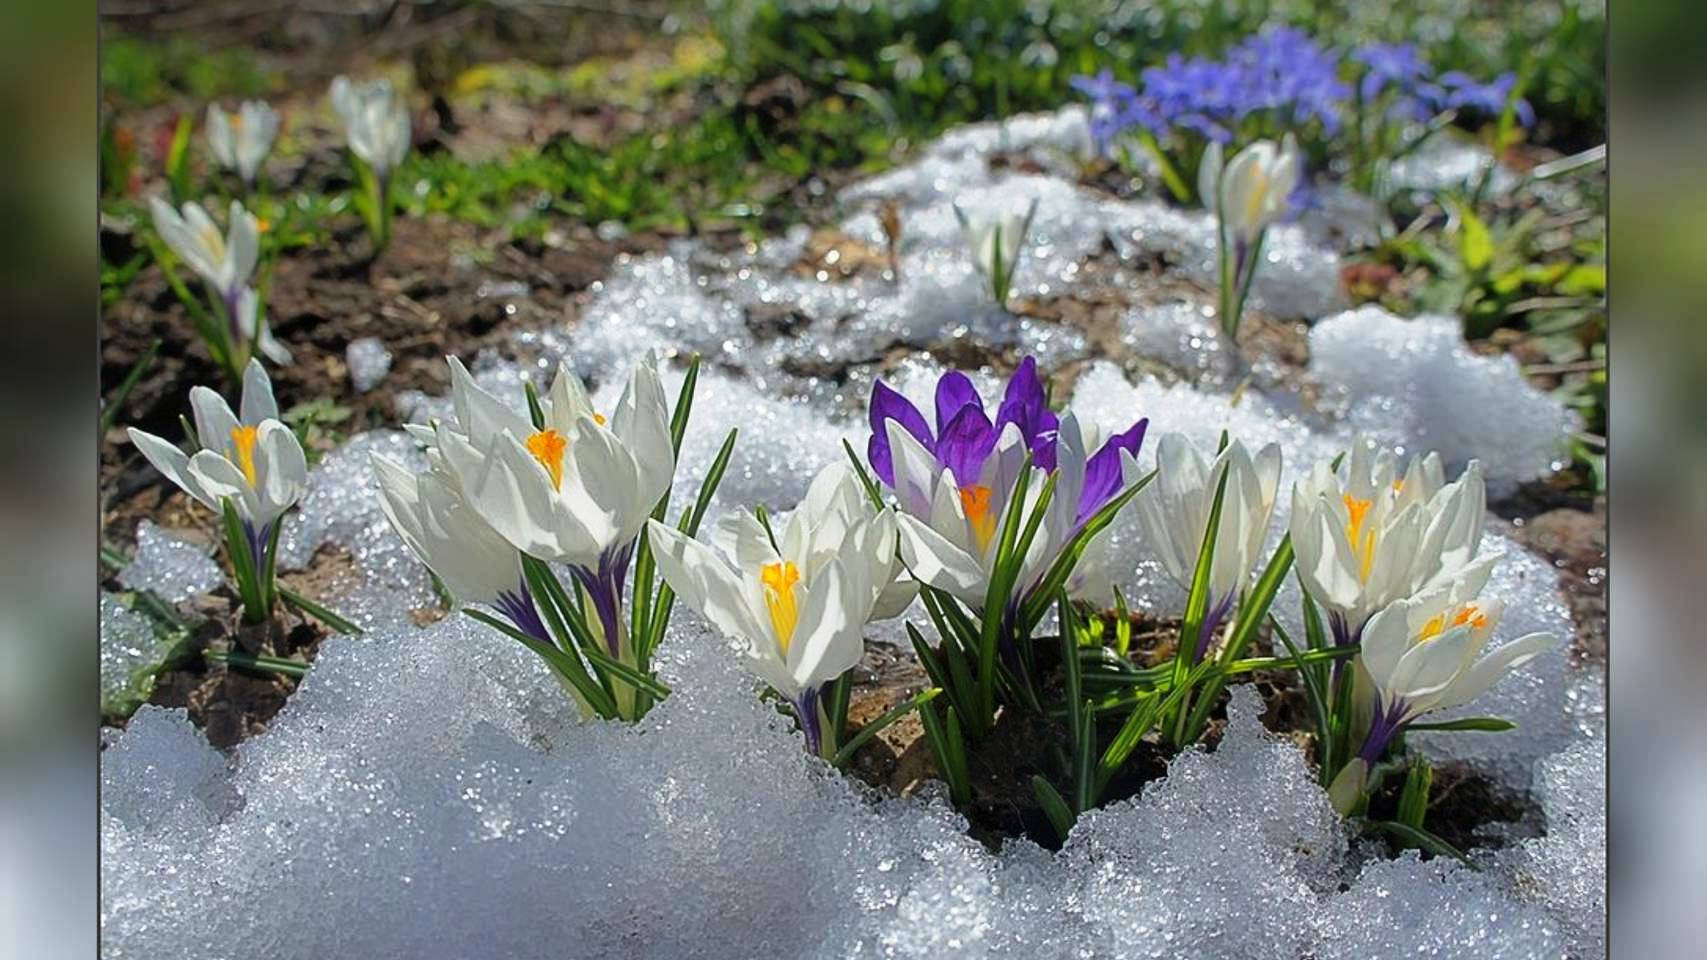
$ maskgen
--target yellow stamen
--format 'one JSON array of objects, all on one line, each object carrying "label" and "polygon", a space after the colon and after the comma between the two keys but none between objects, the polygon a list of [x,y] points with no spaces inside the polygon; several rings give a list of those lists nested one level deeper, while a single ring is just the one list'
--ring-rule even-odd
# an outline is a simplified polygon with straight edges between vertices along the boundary
[{"label": "yellow stamen", "polygon": [[234,112],[228,115],[229,119],[229,125],[233,130],[240,129],[243,123],[240,113]]},{"label": "yellow stamen", "polygon": [[257,231],[264,234],[270,231],[270,222],[263,218],[257,218]]},{"label": "yellow stamen", "polygon": [[797,567],[792,561],[765,564],[761,570],[761,580],[769,614],[781,653],[786,657],[798,620],[798,612],[795,589],[800,582],[800,575]]},{"label": "yellow stamen", "polygon": [[604,415],[594,412],[592,415],[597,425],[601,426],[605,426],[607,422],[606,418]]},{"label": "yellow stamen", "polygon": [[258,438],[258,427],[241,424],[231,430],[231,437],[239,465],[249,485],[255,488],[258,484],[257,473],[254,461],[254,448]]},{"label": "yellow stamen", "polygon": [[1445,615],[1441,614],[1429,619],[1418,635],[1418,643],[1426,642],[1438,636],[1445,630]]},{"label": "yellow stamen", "polygon": [[1358,499],[1349,494],[1344,494],[1343,499],[1349,515],[1349,520],[1347,532],[1350,545],[1358,557],[1360,581],[1367,582],[1371,573],[1375,552],[1375,531],[1372,524],[1365,530],[1365,523],[1372,504],[1371,500]]},{"label": "yellow stamen", "polygon": [[958,490],[961,504],[975,537],[980,550],[986,549],[995,532],[996,519],[990,505],[991,491],[988,486],[973,486]]},{"label": "yellow stamen", "polygon": [[568,443],[567,439],[554,430],[546,429],[535,433],[526,440],[525,445],[528,450],[548,471],[555,489],[561,489],[564,456]]}]

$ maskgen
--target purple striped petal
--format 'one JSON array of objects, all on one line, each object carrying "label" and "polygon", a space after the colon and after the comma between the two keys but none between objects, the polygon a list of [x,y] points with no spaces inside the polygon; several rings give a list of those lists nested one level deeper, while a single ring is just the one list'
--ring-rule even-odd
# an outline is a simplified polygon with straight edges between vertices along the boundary
[{"label": "purple striped petal", "polygon": [[938,443],[936,453],[939,463],[950,469],[958,486],[966,488],[977,484],[985,462],[994,448],[998,435],[980,406],[975,404],[962,407],[944,429]]},{"label": "purple striped petal", "polygon": [[868,460],[873,470],[884,483],[893,489],[894,479],[892,456],[885,422],[893,418],[928,450],[934,452],[935,444],[928,425],[919,410],[903,395],[877,380],[874,385],[870,403],[869,418],[872,434],[868,444]]},{"label": "purple striped petal", "polygon": [[1125,450],[1136,458],[1148,424],[1148,418],[1141,418],[1127,431],[1112,437],[1087,461],[1085,479],[1076,515],[1075,524],[1083,524],[1118,493],[1122,485],[1122,476],[1120,451]]},{"label": "purple striped petal", "polygon": [[967,406],[983,407],[983,402],[968,376],[960,371],[949,371],[940,378],[935,392],[936,426],[939,437],[946,434],[950,422]]},{"label": "purple striped petal", "polygon": [[1048,407],[1041,380],[1037,374],[1035,358],[1028,356],[1021,363],[1008,383],[995,426],[998,436],[1007,423],[1017,424],[1033,456],[1034,465],[1051,471],[1056,467],[1055,449],[1059,420]]}]

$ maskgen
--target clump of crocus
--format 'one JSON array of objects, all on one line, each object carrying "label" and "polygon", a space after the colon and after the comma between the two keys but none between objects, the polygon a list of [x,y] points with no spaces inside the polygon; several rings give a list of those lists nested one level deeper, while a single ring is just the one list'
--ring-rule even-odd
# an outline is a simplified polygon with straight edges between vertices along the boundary
[{"label": "clump of crocus", "polygon": [[263,101],[243,101],[236,113],[227,113],[216,103],[208,105],[206,135],[210,151],[220,167],[237,173],[247,190],[254,190],[262,164],[271,150],[280,128],[280,115]]},{"label": "clump of crocus", "polygon": [[332,83],[330,94],[333,107],[341,120],[360,188],[357,203],[365,218],[376,253],[389,245],[392,210],[390,189],[393,175],[407,153],[411,140],[411,120],[407,105],[386,78],[359,85],[340,75]]},{"label": "clump of crocus", "polygon": [[[1253,456],[1241,442],[1233,440],[1210,460],[1182,434],[1167,434],[1159,441],[1157,479],[1134,498],[1144,539],[1155,548],[1168,574],[1189,591],[1197,569],[1217,490],[1225,483],[1209,572],[1207,613],[1193,642],[1191,664],[1202,662],[1214,637],[1248,585],[1251,571],[1261,552],[1275,502],[1281,465],[1279,445],[1268,443]],[[1126,464],[1128,480],[1135,483],[1140,475],[1134,460]]]},{"label": "clump of crocus", "polygon": [[1367,804],[1371,771],[1401,736],[1422,716],[1468,703],[1482,695],[1509,671],[1517,669],[1556,643],[1555,636],[1533,632],[1483,654],[1504,610],[1499,600],[1478,598],[1492,568],[1484,563],[1457,580],[1387,606],[1371,617],[1363,632],[1360,654],[1356,662],[1356,707],[1367,712],[1367,725],[1359,751],[1334,775],[1329,792],[1341,814],[1351,814]]},{"label": "clump of crocus", "polygon": [[[1075,585],[1074,574],[1083,555],[1135,489],[1123,486],[1122,458],[1136,455],[1148,422],[1144,418],[1100,445],[1087,437],[1072,413],[1060,418],[1049,409],[1034,360],[1027,357],[1014,374],[992,419],[968,376],[954,371],[942,376],[935,391],[935,429],[911,402],[879,380],[872,391],[868,453],[871,471],[896,497],[902,559],[919,584],[942,641],[969,669],[932,675],[971,736],[984,735],[993,723],[998,701],[1036,708],[1029,637],[1060,591]],[[914,645],[927,665],[939,662],[917,637]]]},{"label": "clump of crocus", "polygon": [[194,414],[193,456],[159,436],[132,428],[128,432],[132,443],[158,470],[193,499],[223,516],[227,548],[246,622],[259,623],[269,620],[279,593],[274,574],[283,515],[300,500],[306,490],[307,468],[304,452],[295,434],[280,420],[268,375],[257,361],[251,360],[244,372],[239,416],[215,391],[199,385],[191,390],[190,399]]},{"label": "clump of crocus", "polygon": [[1343,480],[1332,464],[1319,463],[1293,487],[1290,526],[1300,581],[1312,599],[1326,611],[1336,646],[1357,644],[1371,615],[1394,602],[1412,597],[1462,575],[1477,558],[1487,498],[1479,462],[1471,461],[1459,479],[1447,485],[1438,453],[1413,458],[1401,475],[1396,456],[1361,434],[1353,439]]},{"label": "clump of crocus", "polygon": [[[277,364],[290,363],[292,354],[273,337],[265,322],[261,300],[251,284],[260,254],[261,223],[238,200],[230,203],[226,230],[222,232],[205,210],[194,202],[184,204],[181,212],[159,197],[149,198],[154,229],[166,248],[153,250],[169,284],[189,312],[213,359],[224,367],[233,383],[242,380],[242,370],[256,350]],[[179,277],[166,251],[201,278],[207,295],[205,304],[191,295]]]},{"label": "clump of crocus", "polygon": [[720,549],[707,545],[653,519],[648,530],[662,576],[682,599],[727,637],[741,644],[747,667],[791,705],[809,750],[829,760],[837,755],[841,728],[826,688],[859,661],[864,649],[862,628],[872,619],[899,614],[913,597],[909,585],[897,584],[896,527],[893,511],[873,509],[849,465],[833,464],[821,471],[782,530],[773,530],[764,514],[742,515],[720,528]]},{"label": "clump of crocus", "polygon": [[[669,617],[669,594],[652,592],[652,556],[645,533],[646,520],[667,510],[678,449],[687,421],[698,364],[692,366],[672,416],[652,358],[639,363],[609,418],[595,410],[579,378],[563,367],[544,397],[532,396],[525,415],[479,387],[460,362],[450,357],[454,418],[410,431],[428,442],[429,473],[413,479],[397,464],[377,464],[387,515],[408,545],[437,575],[458,601],[489,604],[505,616],[507,624],[474,609],[468,613],[520,641],[542,657],[587,715],[635,720],[668,690],[652,676],[650,660]],[[693,534],[733,448],[733,430],[691,509],[682,514],[682,530]],[[624,605],[631,569],[638,571],[633,612]],[[552,565],[566,566],[573,583],[565,589]]]},{"label": "clump of crocus", "polygon": [[1221,143],[1212,141],[1204,152],[1199,169],[1199,194],[1216,217],[1218,273],[1218,309],[1224,332],[1230,343],[1236,339],[1242,312],[1260,262],[1266,229],[1285,215],[1300,178],[1302,161],[1295,138],[1289,133],[1278,147],[1272,141],[1260,140],[1241,149],[1223,167]]},{"label": "clump of crocus", "polygon": [[1005,306],[1012,289],[1013,280],[1024,252],[1027,236],[1038,205],[1034,198],[1023,216],[1007,213],[969,217],[957,204],[953,207],[975,267],[988,284],[993,301],[999,306]]}]

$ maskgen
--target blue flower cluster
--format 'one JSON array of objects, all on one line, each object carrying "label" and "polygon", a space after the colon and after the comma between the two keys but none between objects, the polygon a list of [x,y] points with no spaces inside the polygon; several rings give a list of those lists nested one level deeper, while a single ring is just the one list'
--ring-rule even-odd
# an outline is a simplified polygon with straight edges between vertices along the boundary
[{"label": "blue flower cluster", "polygon": [[[1092,133],[1104,146],[1128,130],[1143,129],[1161,138],[1176,130],[1194,133],[1214,141],[1230,144],[1238,127],[1249,117],[1267,114],[1277,127],[1298,127],[1316,121],[1329,136],[1337,132],[1351,108],[1353,88],[1340,79],[1341,63],[1299,29],[1274,26],[1245,39],[1217,60],[1171,54],[1163,64],[1143,70],[1141,90],[1115,79],[1110,71],[1073,78],[1072,85],[1092,101]],[[1372,102],[1389,90],[1397,92],[1393,109],[1404,116],[1423,120],[1447,108],[1500,113],[1516,79],[1508,73],[1485,85],[1456,70],[1436,76],[1411,44],[1372,44],[1355,51],[1351,58],[1364,67],[1359,89],[1365,102]],[[1527,127],[1534,117],[1526,101],[1516,104],[1517,117]]]},{"label": "blue flower cluster", "polygon": [[[1371,105],[1391,91],[1394,97],[1391,110],[1400,117],[1422,121],[1450,109],[1496,116],[1504,110],[1516,80],[1515,74],[1507,72],[1486,83],[1480,83],[1461,71],[1447,71],[1436,78],[1413,44],[1376,44],[1363,46],[1353,53],[1353,59],[1366,68],[1359,85],[1362,99]],[[1516,119],[1526,128],[1534,123],[1533,109],[1527,101],[1520,98],[1513,106]]]}]

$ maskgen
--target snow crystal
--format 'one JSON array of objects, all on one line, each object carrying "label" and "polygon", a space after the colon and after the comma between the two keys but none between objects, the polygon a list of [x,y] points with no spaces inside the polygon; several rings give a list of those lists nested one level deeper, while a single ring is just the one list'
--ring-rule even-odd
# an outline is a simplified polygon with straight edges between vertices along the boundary
[{"label": "snow crystal", "polygon": [[1607,867],[1606,750],[1604,738],[1582,742],[1537,764],[1535,795],[1545,809],[1547,836],[1524,841],[1512,864],[1522,888],[1541,900],[1567,931],[1574,954],[1587,958],[1606,954],[1605,884]]},{"label": "snow crystal", "polygon": [[1311,373],[1343,407],[1348,420],[1388,445],[1407,450],[1438,450],[1453,472],[1473,458],[1482,460],[1492,495],[1510,492],[1516,485],[1561,468],[1566,440],[1576,425],[1573,415],[1557,401],[1530,387],[1511,356],[1482,357],[1469,351],[1456,320],[1435,315],[1404,320],[1375,305],[1368,305],[1327,318],[1313,328],[1310,335]]},{"label": "snow crystal", "polygon": [[169,641],[159,635],[150,619],[113,594],[102,592],[99,601],[100,643],[100,679],[103,702],[121,698],[134,691],[134,680],[136,671],[158,665],[169,648]]},{"label": "snow crystal", "polygon": [[378,337],[362,337],[350,342],[346,349],[346,361],[352,386],[359,393],[365,393],[379,384],[390,370],[392,355],[383,342]]},{"label": "snow crystal", "polygon": [[[1418,148],[1391,163],[1386,174],[1386,188],[1392,191],[1406,190],[1427,193],[1474,185],[1486,174],[1490,161],[1490,155],[1486,148],[1453,136],[1437,134],[1428,138]],[[1517,175],[1502,165],[1494,167],[1488,189],[1495,195],[1509,192],[1517,185]]]},{"label": "snow crystal", "polygon": [[232,808],[232,801],[226,759],[204,739],[183,710],[144,705],[132,716],[123,735],[101,754],[102,813],[141,834],[158,834],[176,830],[207,830]]},{"label": "snow crystal", "polygon": [[1484,960],[1489,957],[1547,959],[1562,956],[1564,939],[1559,925],[1540,908],[1523,903],[1498,877],[1472,871],[1445,857],[1423,862],[1414,851],[1396,860],[1370,862],[1349,891],[1331,900],[1320,920],[1316,956],[1323,960],[1377,957],[1424,956],[1446,960]]},{"label": "snow crystal", "polygon": [[206,548],[179,538],[163,531],[150,520],[144,519],[138,525],[136,533],[137,546],[135,556],[119,573],[118,580],[128,590],[150,590],[169,603],[175,604],[211,590],[222,581],[223,575],[217,563],[209,556]]}]

